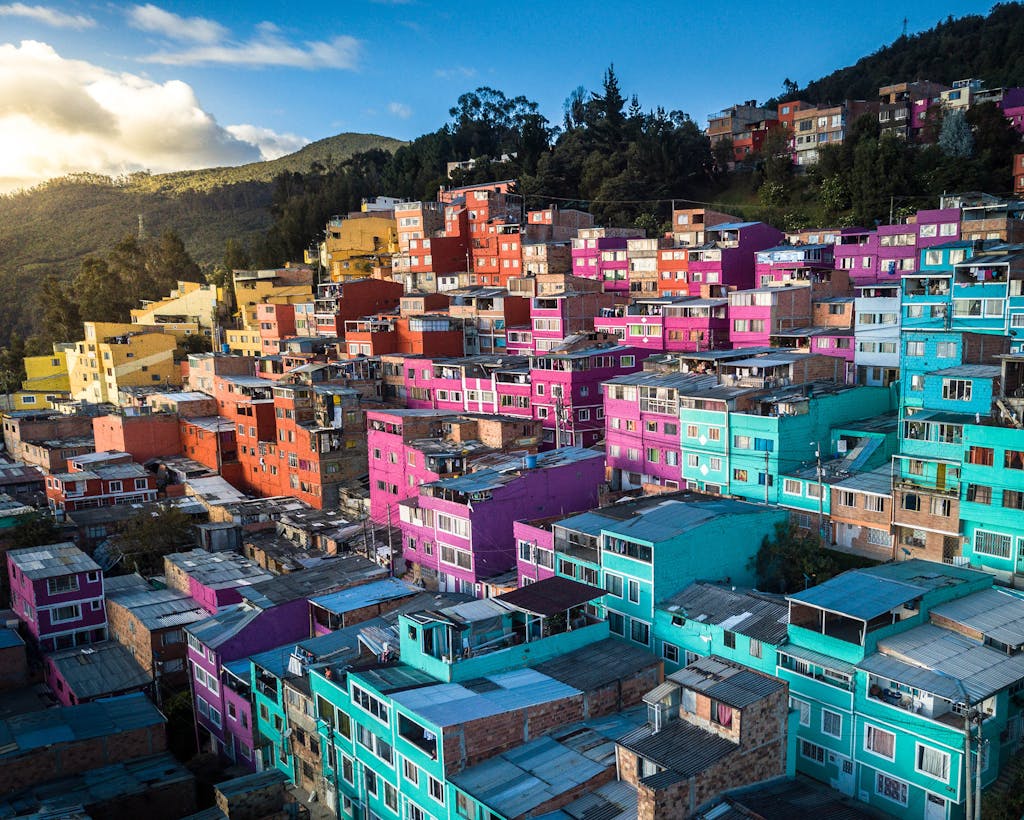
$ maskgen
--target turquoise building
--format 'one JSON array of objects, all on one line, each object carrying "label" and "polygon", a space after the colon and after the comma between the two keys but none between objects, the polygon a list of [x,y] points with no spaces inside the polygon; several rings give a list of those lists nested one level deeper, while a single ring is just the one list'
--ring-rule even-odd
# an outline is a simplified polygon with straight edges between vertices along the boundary
[{"label": "turquoise building", "polygon": [[790,598],[789,643],[779,649],[777,675],[789,683],[792,707],[799,713],[797,769],[887,813],[906,817],[965,818],[967,755],[976,762],[980,751],[983,786],[991,783],[1021,744],[1021,693],[1024,682],[1024,598],[995,588],[990,574],[915,559],[848,572]]}]

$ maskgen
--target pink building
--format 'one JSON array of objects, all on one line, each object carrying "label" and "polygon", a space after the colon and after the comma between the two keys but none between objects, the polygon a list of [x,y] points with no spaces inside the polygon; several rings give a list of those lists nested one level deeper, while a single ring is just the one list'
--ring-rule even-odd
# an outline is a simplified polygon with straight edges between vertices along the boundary
[{"label": "pink building", "polygon": [[11,598],[11,607],[43,652],[100,642],[108,637],[102,572],[96,562],[69,541],[56,544],[9,551],[7,555],[8,575]]},{"label": "pink building", "polygon": [[604,477],[603,454],[568,446],[536,456],[509,456],[478,464],[478,468],[459,477],[447,478],[422,486],[418,496],[400,503],[403,554],[416,579],[436,580],[439,590],[480,595],[482,582],[517,568],[517,553],[513,522],[525,516],[554,516],[595,506]]},{"label": "pink building", "polygon": [[613,489],[630,489],[650,484],[676,489],[682,486],[679,390],[691,391],[717,388],[719,379],[713,374],[665,373],[645,371],[612,379],[605,384],[604,404],[607,474]]},{"label": "pink building", "polygon": [[517,560],[516,568],[519,587],[555,576],[555,554],[552,524],[562,519],[562,515],[551,517],[526,521],[517,521],[513,523],[513,534],[516,542]]},{"label": "pink building", "polygon": [[808,283],[798,285],[766,287],[733,292],[729,296],[730,341],[735,349],[768,345],[771,336],[783,331],[810,326],[812,313],[811,305],[812,289]]},{"label": "pink building", "polygon": [[688,250],[688,269],[687,274],[690,296],[710,295],[702,290],[703,285],[714,285],[745,289],[753,286],[755,270],[755,253],[776,246],[783,240],[783,233],[771,226],[761,222],[734,222],[717,224],[704,230],[705,244]]},{"label": "pink building", "polygon": [[583,291],[573,287],[569,290],[558,293],[540,294],[532,297],[530,311],[531,352],[542,352],[560,346],[565,339],[576,334],[589,332],[595,330],[595,317],[616,305],[624,304],[628,297],[624,295],[594,291]]},{"label": "pink building", "polygon": [[579,230],[576,238],[572,239],[572,269],[573,275],[602,282],[606,292],[629,294],[627,247],[627,241],[631,238],[642,238],[645,232],[635,229],[594,227]]},{"label": "pink building", "polygon": [[854,286],[898,281],[903,274],[918,271],[920,250],[960,238],[960,209],[952,209],[921,210],[905,224],[879,226],[876,231],[861,229],[845,229],[835,248],[835,268],[847,271]]},{"label": "pink building", "polygon": [[540,419],[546,429],[545,440],[563,446],[589,447],[602,439],[604,433],[602,383],[617,376],[641,370],[645,358],[655,351],[627,345],[597,344],[582,342],[579,348],[534,355],[530,361],[530,384],[534,417]]},{"label": "pink building", "polygon": [[269,580],[275,576],[249,559],[235,553],[225,552],[212,553],[201,549],[195,549],[187,552],[169,554],[164,557],[164,570],[167,586],[190,596],[208,612],[215,614],[222,609],[242,601],[242,592],[253,583]]},{"label": "pink building", "polygon": [[45,681],[62,706],[71,706],[96,700],[102,698],[118,696],[146,690],[153,684],[153,677],[142,668],[129,648],[114,640],[106,640],[83,647],[74,647],[49,653],[44,656]]},{"label": "pink building", "polygon": [[618,306],[605,310],[594,320],[596,329],[613,335],[625,344],[661,352],[675,351],[686,352],[728,346],[729,330],[727,311],[728,300],[724,298],[712,299],[685,296],[635,300],[630,306]]},{"label": "pink building", "polygon": [[499,416],[466,416],[439,410],[383,410],[367,411],[370,497],[370,516],[374,521],[398,523],[398,502],[418,495],[420,486],[450,476],[465,473],[473,461],[491,453],[517,449],[524,453],[535,451],[541,440],[541,425],[533,419],[516,419]]},{"label": "pink building", "polygon": [[783,245],[757,252],[755,259],[755,281],[757,287],[765,287],[774,284],[809,281],[820,276],[827,276],[834,268],[834,246],[829,244],[816,244],[812,245]]},{"label": "pink building", "polygon": [[259,327],[261,343],[261,350],[263,355],[274,355],[280,352],[282,340],[296,335],[295,312],[295,307],[291,304],[264,303],[256,306],[256,316]]}]

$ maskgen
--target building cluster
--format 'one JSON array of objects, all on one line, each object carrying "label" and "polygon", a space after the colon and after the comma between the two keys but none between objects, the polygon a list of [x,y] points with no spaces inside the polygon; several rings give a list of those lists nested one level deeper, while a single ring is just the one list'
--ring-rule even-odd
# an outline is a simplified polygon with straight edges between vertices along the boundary
[{"label": "building cluster", "polygon": [[[953,82],[951,86],[923,80],[901,82],[879,87],[877,98],[870,100],[844,100],[815,104],[800,100],[788,100],[773,107],[758,106],[753,99],[708,115],[707,135],[712,145],[724,143],[731,148],[730,162],[741,163],[762,152],[770,136],[779,135],[793,163],[799,168],[817,165],[822,147],[842,144],[856,121],[866,115],[877,119],[881,134],[894,136],[909,142],[923,144],[937,142],[940,132],[939,124],[943,116],[956,112],[963,113],[980,104],[995,104],[1012,127],[1024,135],[1024,88],[985,88],[982,80],[969,78]],[[1023,190],[1015,186],[1018,195]]]},{"label": "building cluster", "polygon": [[[176,817],[197,809],[193,779],[169,757],[160,708],[189,693],[198,750],[216,754],[231,776],[202,817],[276,816],[295,800],[345,818],[482,820],[755,816],[773,806],[825,816],[968,817],[982,790],[997,790],[1024,738],[1024,599],[1014,591],[1024,574],[1024,202],[978,194],[950,196],[899,224],[786,232],[709,209],[677,208],[666,236],[595,226],[589,214],[554,207],[528,212],[509,181],[441,191],[436,202],[367,201],[360,212],[333,219],[303,265],[233,273],[234,327],[224,327],[225,291],[190,284],[132,314],[132,324],[85,323],[82,338],[25,361],[29,378],[3,418],[4,460],[0,465],[0,544],[7,625],[0,638],[0,755],[67,755],[27,727],[49,715],[63,744],[95,725],[94,741],[69,770],[22,767],[4,792],[41,811],[104,805],[114,792],[83,781],[54,804],[49,780],[116,766],[122,795],[182,794]],[[819,539],[857,568],[783,596],[756,590],[758,549],[787,530]],[[124,546],[124,523],[163,515],[170,506],[191,520],[194,543],[143,562]],[[15,547],[16,536],[41,507],[51,513],[61,537],[40,546]],[[181,355],[189,335],[210,337],[216,352]],[[112,740],[145,729],[146,742]]]}]

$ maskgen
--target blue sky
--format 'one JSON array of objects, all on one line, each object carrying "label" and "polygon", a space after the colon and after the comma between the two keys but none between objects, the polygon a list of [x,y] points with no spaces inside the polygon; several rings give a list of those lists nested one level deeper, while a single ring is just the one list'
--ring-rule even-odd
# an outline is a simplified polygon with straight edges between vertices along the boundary
[{"label": "blue sky", "polygon": [[990,4],[952,0],[944,2],[793,2],[782,11],[770,4],[749,2],[609,4],[566,2],[469,3],[422,0],[347,0],[331,3],[295,2],[114,4],[109,2],[7,3],[0,0],[0,191],[79,169],[115,173],[144,169],[159,171],[243,162],[290,152],[306,142],[344,131],[365,131],[408,139],[441,126],[459,94],[483,84],[536,100],[553,124],[560,120],[562,101],[576,85],[598,89],[604,69],[613,61],[624,92],[637,94],[644,108],[682,109],[703,125],[708,113],[743,99],[763,99],[778,93],[786,76],[803,83],[850,63],[896,38],[906,16],[910,33],[928,28],[944,16],[986,12]]}]

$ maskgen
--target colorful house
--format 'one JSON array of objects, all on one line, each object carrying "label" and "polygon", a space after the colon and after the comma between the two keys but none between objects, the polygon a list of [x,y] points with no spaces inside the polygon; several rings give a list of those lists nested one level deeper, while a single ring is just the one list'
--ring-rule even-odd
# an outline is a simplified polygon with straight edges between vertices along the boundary
[{"label": "colorful house", "polygon": [[520,518],[584,509],[596,505],[598,490],[604,478],[603,454],[574,447],[565,447],[536,456],[505,456],[479,460],[461,477],[445,478],[420,486],[419,495],[398,504],[404,557],[416,577],[435,579],[441,591],[465,592],[477,596],[482,581],[511,570],[516,564],[513,522]]},{"label": "colorful house", "polygon": [[45,546],[7,551],[7,566],[12,609],[42,651],[53,651],[100,642],[107,638],[107,621],[104,606],[104,582],[99,565],[71,542],[66,542]]}]

